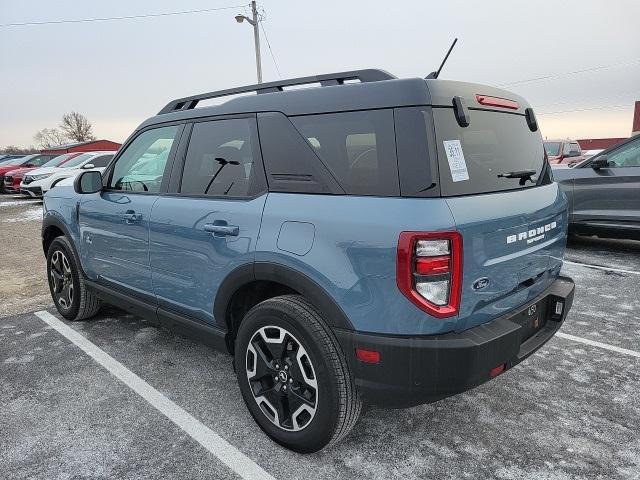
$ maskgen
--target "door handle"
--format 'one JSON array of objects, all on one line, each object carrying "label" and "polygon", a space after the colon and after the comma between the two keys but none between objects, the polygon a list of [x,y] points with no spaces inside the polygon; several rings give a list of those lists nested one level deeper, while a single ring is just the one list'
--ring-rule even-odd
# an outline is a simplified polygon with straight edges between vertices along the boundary
[{"label": "door handle", "polygon": [[132,224],[138,221],[140,217],[140,216],[135,213],[135,211],[131,210],[127,210],[123,216],[127,224]]},{"label": "door handle", "polygon": [[211,233],[215,235],[224,236],[238,236],[239,232],[239,228],[240,227],[226,224],[209,223],[204,225],[204,230]]}]

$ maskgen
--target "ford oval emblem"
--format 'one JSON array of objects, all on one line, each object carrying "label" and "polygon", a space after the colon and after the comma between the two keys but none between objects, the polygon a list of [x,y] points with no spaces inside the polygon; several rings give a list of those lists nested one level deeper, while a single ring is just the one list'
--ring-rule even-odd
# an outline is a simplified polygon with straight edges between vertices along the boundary
[{"label": "ford oval emblem", "polygon": [[473,289],[476,290],[480,290],[485,288],[489,285],[490,281],[488,278],[484,277],[477,280],[473,283]]}]

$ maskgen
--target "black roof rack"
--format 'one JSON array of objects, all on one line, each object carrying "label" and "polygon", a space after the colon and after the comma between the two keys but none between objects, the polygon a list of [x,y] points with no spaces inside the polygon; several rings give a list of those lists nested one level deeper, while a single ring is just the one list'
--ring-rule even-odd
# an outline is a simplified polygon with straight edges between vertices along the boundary
[{"label": "black roof rack", "polygon": [[396,77],[385,71],[376,69],[359,70],[312,76],[289,79],[222,90],[195,95],[174,100],[168,103],[158,114],[159,115],[177,111],[193,109],[197,106],[198,102],[202,100],[250,92],[255,92],[259,94],[266,93],[270,93],[283,91],[284,87],[315,83],[319,83],[323,86],[342,85],[345,81],[354,80],[358,80],[363,83],[395,79]]}]

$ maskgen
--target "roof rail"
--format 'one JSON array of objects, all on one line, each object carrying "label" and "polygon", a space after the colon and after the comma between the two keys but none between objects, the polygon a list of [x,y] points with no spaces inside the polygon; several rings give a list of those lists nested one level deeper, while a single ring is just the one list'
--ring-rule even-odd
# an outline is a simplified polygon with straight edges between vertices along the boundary
[{"label": "roof rail", "polygon": [[250,92],[255,92],[259,94],[266,93],[281,92],[285,87],[315,83],[319,83],[323,86],[342,85],[345,81],[352,80],[358,80],[363,83],[395,79],[396,77],[386,71],[375,69],[366,69],[296,78],[284,80],[251,85],[205,93],[173,100],[166,105],[158,114],[159,115],[177,111],[187,110],[195,108],[199,101],[208,99]]}]

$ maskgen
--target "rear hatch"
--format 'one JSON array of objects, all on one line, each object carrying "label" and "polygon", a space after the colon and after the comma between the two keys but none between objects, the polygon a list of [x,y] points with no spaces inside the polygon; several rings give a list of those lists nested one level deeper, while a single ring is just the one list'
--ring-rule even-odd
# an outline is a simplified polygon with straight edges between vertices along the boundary
[{"label": "rear hatch", "polygon": [[[525,116],[528,106],[522,98],[507,92],[483,86],[455,82],[427,81],[434,105],[433,112],[441,195],[447,203],[455,220],[456,228],[463,236],[463,276],[458,331],[464,330],[493,319],[527,303],[548,287],[559,275],[566,239],[567,218],[566,199],[551,179],[540,132]],[[459,113],[465,113],[467,122],[458,120],[452,100],[458,96],[465,106]]]}]

